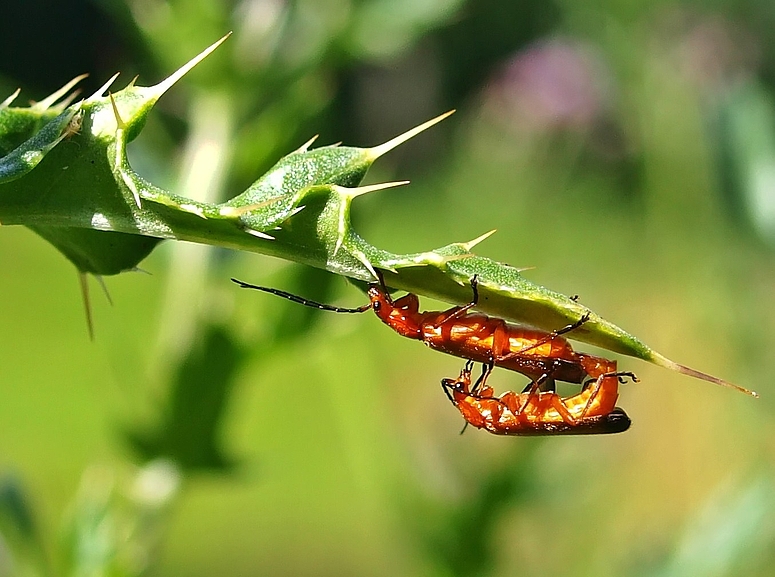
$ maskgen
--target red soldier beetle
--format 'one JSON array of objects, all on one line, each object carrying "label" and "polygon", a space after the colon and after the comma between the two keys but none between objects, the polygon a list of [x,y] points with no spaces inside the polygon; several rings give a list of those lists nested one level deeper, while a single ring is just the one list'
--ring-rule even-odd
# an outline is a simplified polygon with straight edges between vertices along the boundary
[{"label": "red soldier beetle", "polygon": [[461,358],[501,367],[524,374],[545,388],[552,388],[555,380],[581,384],[588,377],[596,378],[603,373],[610,362],[605,359],[574,351],[569,342],[561,336],[581,326],[588,319],[586,315],[574,323],[550,333],[513,324],[501,319],[468,311],[478,303],[477,276],[470,279],[473,295],[472,301],[465,305],[452,307],[444,311],[420,312],[418,296],[410,292],[394,301],[382,283],[370,285],[368,291],[370,303],[356,308],[343,308],[315,302],[281,290],[249,284],[233,278],[231,280],[243,288],[255,289],[282,297],[306,306],[339,313],[361,313],[372,308],[378,317],[400,335],[423,342],[431,348]]},{"label": "red soldier beetle", "polygon": [[608,367],[615,370],[600,374],[596,379],[587,381],[580,393],[566,398],[560,397],[557,393],[540,391],[540,379],[531,383],[523,393],[508,392],[496,397],[486,382],[493,365],[483,365],[483,373],[471,387],[471,373],[474,363],[469,360],[457,379],[443,379],[441,385],[450,400],[458,409],[467,423],[494,434],[516,436],[533,436],[595,434],[607,434],[623,432],[629,428],[631,421],[625,412],[616,406],[620,378],[627,376],[635,379],[634,375],[615,371],[616,361],[608,361]]}]

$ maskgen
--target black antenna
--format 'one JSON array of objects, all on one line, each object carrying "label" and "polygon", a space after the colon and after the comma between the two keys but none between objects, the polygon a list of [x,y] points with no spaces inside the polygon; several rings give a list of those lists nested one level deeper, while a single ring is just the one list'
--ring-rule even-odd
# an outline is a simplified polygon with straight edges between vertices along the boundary
[{"label": "black antenna", "polygon": [[372,308],[371,303],[357,308],[347,308],[337,307],[317,302],[277,289],[249,284],[234,278],[230,279],[242,288],[254,289],[282,297],[302,305],[321,310],[342,313],[362,313]]}]

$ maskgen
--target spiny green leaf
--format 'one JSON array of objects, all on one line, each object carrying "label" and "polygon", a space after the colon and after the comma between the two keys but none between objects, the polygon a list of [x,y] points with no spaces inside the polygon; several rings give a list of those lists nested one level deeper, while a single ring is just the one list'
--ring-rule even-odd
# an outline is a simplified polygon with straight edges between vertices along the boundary
[{"label": "spiny green leaf", "polygon": [[[589,321],[572,333],[572,338],[641,359],[718,384],[735,386],[668,360],[631,335],[570,298],[527,281],[517,269],[470,253],[473,246],[486,237],[415,254],[397,255],[370,245],[351,228],[350,215],[352,201],[360,195],[404,183],[358,186],[374,160],[448,116],[437,117],[380,146],[369,148],[330,146],[309,150],[312,141],[286,156],[243,193],[220,205],[194,201],[157,187],[134,172],[126,156],[126,144],[139,133],[156,101],[183,75],[219,45],[221,39],[160,84],[150,87],[128,86],[114,94],[103,94],[113,80],[87,100],[70,107],[19,147],[37,159],[35,164],[21,164],[14,152],[3,158],[23,174],[0,184],[0,223],[29,225],[58,247],[81,271],[108,275],[136,266],[159,239],[185,240],[266,254],[320,268],[364,282],[374,282],[380,269],[390,286],[462,305],[471,299],[470,278],[478,274],[481,297],[478,307],[483,312],[551,331],[589,314]],[[106,250],[105,236],[98,230],[112,233],[113,250]],[[77,113],[80,132],[66,131]]]},{"label": "spiny green leaf", "polygon": [[[28,173],[38,165],[48,152],[52,149],[66,136],[68,127],[78,111],[77,107],[71,107],[66,110],[50,121],[31,137],[9,153],[0,160],[0,183],[12,181]],[[6,142],[12,142],[13,136],[7,133]],[[13,127],[17,129],[24,129],[21,127]]]}]

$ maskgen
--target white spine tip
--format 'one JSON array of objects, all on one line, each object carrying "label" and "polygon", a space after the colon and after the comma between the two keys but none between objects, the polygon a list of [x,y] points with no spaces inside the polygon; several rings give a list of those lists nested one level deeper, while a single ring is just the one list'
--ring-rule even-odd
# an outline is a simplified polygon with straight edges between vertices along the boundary
[{"label": "white spine tip", "polygon": [[309,148],[319,137],[319,135],[316,135],[311,138],[295,151],[293,152],[298,153],[303,153],[307,152]]},{"label": "white spine tip", "polygon": [[17,98],[21,91],[21,88],[17,88],[12,94],[1,103],[0,104],[0,109],[8,107],[13,101]]},{"label": "white spine tip", "polygon": [[443,120],[456,111],[453,109],[421,124],[398,136],[378,146],[367,149],[369,156],[374,159],[378,158],[383,155]]},{"label": "white spine tip", "polygon": [[86,100],[89,101],[93,101],[102,98],[111,85],[113,84],[120,74],[121,73],[116,73]]},{"label": "white spine tip", "polygon": [[476,238],[468,242],[462,244],[465,248],[465,249],[470,251],[472,248],[485,240],[491,236],[496,232],[496,228],[492,230],[483,234]]},{"label": "white spine tip", "polygon": [[397,181],[364,186],[353,188],[349,188],[336,185],[331,185],[333,190],[351,198],[372,192],[388,189],[409,184],[411,181],[406,180],[404,181]]},{"label": "white spine tip", "polygon": [[150,88],[159,97],[170,88],[179,80],[221,45],[233,32],[229,32],[217,41],[212,44],[177,70],[170,76],[155,86]]},{"label": "white spine tip", "polygon": [[683,374],[724,387],[733,389],[755,398],[759,397],[758,393],[714,376],[675,362],[668,359],[656,353],[651,360],[656,364]]},{"label": "white spine tip", "polygon": [[265,240],[275,240],[275,237],[259,231],[253,229],[245,228],[245,232],[257,238]]},{"label": "white spine tip", "polygon": [[44,99],[35,104],[32,108],[40,110],[45,110],[52,106],[78,83],[82,80],[86,78],[89,74],[83,74],[76,77],[67,83],[62,87]]}]

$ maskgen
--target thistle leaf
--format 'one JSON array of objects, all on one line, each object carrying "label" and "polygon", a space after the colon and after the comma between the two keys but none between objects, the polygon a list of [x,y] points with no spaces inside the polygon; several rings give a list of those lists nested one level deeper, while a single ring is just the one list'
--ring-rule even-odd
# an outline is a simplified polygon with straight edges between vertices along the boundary
[{"label": "thistle leaf", "polygon": [[[327,270],[362,282],[374,282],[381,270],[389,286],[459,304],[467,303],[471,297],[470,279],[478,274],[481,298],[478,308],[486,313],[550,331],[577,321],[588,313],[590,319],[570,337],[719,384],[735,386],[673,362],[571,298],[530,282],[515,268],[471,253],[472,248],[489,235],[424,252],[399,256],[371,245],[353,230],[350,219],[351,204],[360,194],[394,186],[389,184],[358,188],[372,163],[382,155],[447,117],[445,113],[381,145],[369,148],[330,146],[310,149],[312,141],[284,157],[245,191],[221,205],[195,201],[153,185],[133,170],[126,156],[126,144],[138,135],[155,103],[174,83],[226,39],[216,42],[164,81],[148,88],[133,83],[114,93],[104,94],[113,79],[88,99],[65,108],[0,160],[0,223],[26,225],[56,246],[83,273],[109,275],[133,268],[163,239],[184,240],[270,255]],[[18,136],[0,122],[0,143],[18,141]],[[38,114],[38,122],[51,112],[48,107],[26,110],[26,116]],[[19,122],[19,130],[29,130],[30,120]],[[10,109],[0,107],[0,120]]]}]

